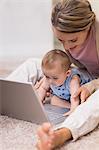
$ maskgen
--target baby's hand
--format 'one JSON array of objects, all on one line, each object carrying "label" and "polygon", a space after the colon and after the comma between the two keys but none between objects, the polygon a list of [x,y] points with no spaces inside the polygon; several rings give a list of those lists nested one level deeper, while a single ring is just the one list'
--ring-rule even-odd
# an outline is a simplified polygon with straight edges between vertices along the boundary
[{"label": "baby's hand", "polygon": [[68,116],[74,111],[72,110],[69,111],[63,114],[63,116]]},{"label": "baby's hand", "polygon": [[46,91],[50,90],[49,89],[49,85],[45,77],[43,77],[39,82],[38,80],[34,86],[35,90],[36,90],[40,100],[44,103],[45,103],[45,100],[46,96],[50,93]]},{"label": "baby's hand", "polygon": [[36,91],[40,100],[41,102],[42,100],[42,104],[45,99],[46,95],[46,90],[44,88],[40,87],[41,88],[36,89]]},{"label": "baby's hand", "polygon": [[[78,104],[79,103],[73,103],[76,105],[72,105],[70,109],[71,110],[63,114],[63,116],[68,116],[69,115],[77,108]],[[79,102],[78,100],[77,102]]]},{"label": "baby's hand", "polygon": [[36,90],[40,88],[42,86],[44,78],[40,79],[39,82],[38,80],[34,86]]}]

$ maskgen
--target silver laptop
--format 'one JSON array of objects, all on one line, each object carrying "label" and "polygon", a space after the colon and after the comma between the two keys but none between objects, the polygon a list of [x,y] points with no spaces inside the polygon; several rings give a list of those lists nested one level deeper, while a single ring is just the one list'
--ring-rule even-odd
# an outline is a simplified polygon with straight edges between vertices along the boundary
[{"label": "silver laptop", "polygon": [[0,79],[0,114],[3,115],[7,115],[7,116],[15,118],[20,119],[38,124],[40,124],[44,122],[49,121],[54,124],[58,124],[62,122],[66,117],[63,117],[63,113],[64,113],[70,109],[56,107],[51,105],[52,104],[47,104],[43,105],[41,101],[39,99],[32,85],[32,83],[25,83],[10,81],[2,79]]}]

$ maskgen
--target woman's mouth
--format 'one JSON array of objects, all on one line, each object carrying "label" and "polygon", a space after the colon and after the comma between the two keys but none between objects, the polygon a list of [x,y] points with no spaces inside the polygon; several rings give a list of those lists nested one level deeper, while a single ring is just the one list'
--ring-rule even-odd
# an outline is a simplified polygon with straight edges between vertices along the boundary
[{"label": "woman's mouth", "polygon": [[73,46],[75,47],[71,47],[70,50],[74,50],[77,46]]}]

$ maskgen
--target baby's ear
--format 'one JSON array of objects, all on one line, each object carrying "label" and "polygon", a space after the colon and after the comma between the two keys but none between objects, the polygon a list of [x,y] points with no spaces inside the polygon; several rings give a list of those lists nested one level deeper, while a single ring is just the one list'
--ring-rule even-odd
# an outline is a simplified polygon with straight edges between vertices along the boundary
[{"label": "baby's ear", "polygon": [[67,76],[69,76],[71,74],[71,70],[70,69],[66,72]]}]

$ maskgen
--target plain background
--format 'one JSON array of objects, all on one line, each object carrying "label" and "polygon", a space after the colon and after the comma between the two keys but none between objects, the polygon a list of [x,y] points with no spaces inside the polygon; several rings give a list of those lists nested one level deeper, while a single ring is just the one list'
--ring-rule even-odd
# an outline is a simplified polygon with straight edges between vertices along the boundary
[{"label": "plain background", "polygon": [[53,37],[50,20],[52,3],[51,0],[0,0],[0,60],[6,60],[21,59],[31,57],[42,57],[43,54],[47,51],[53,48]]}]

